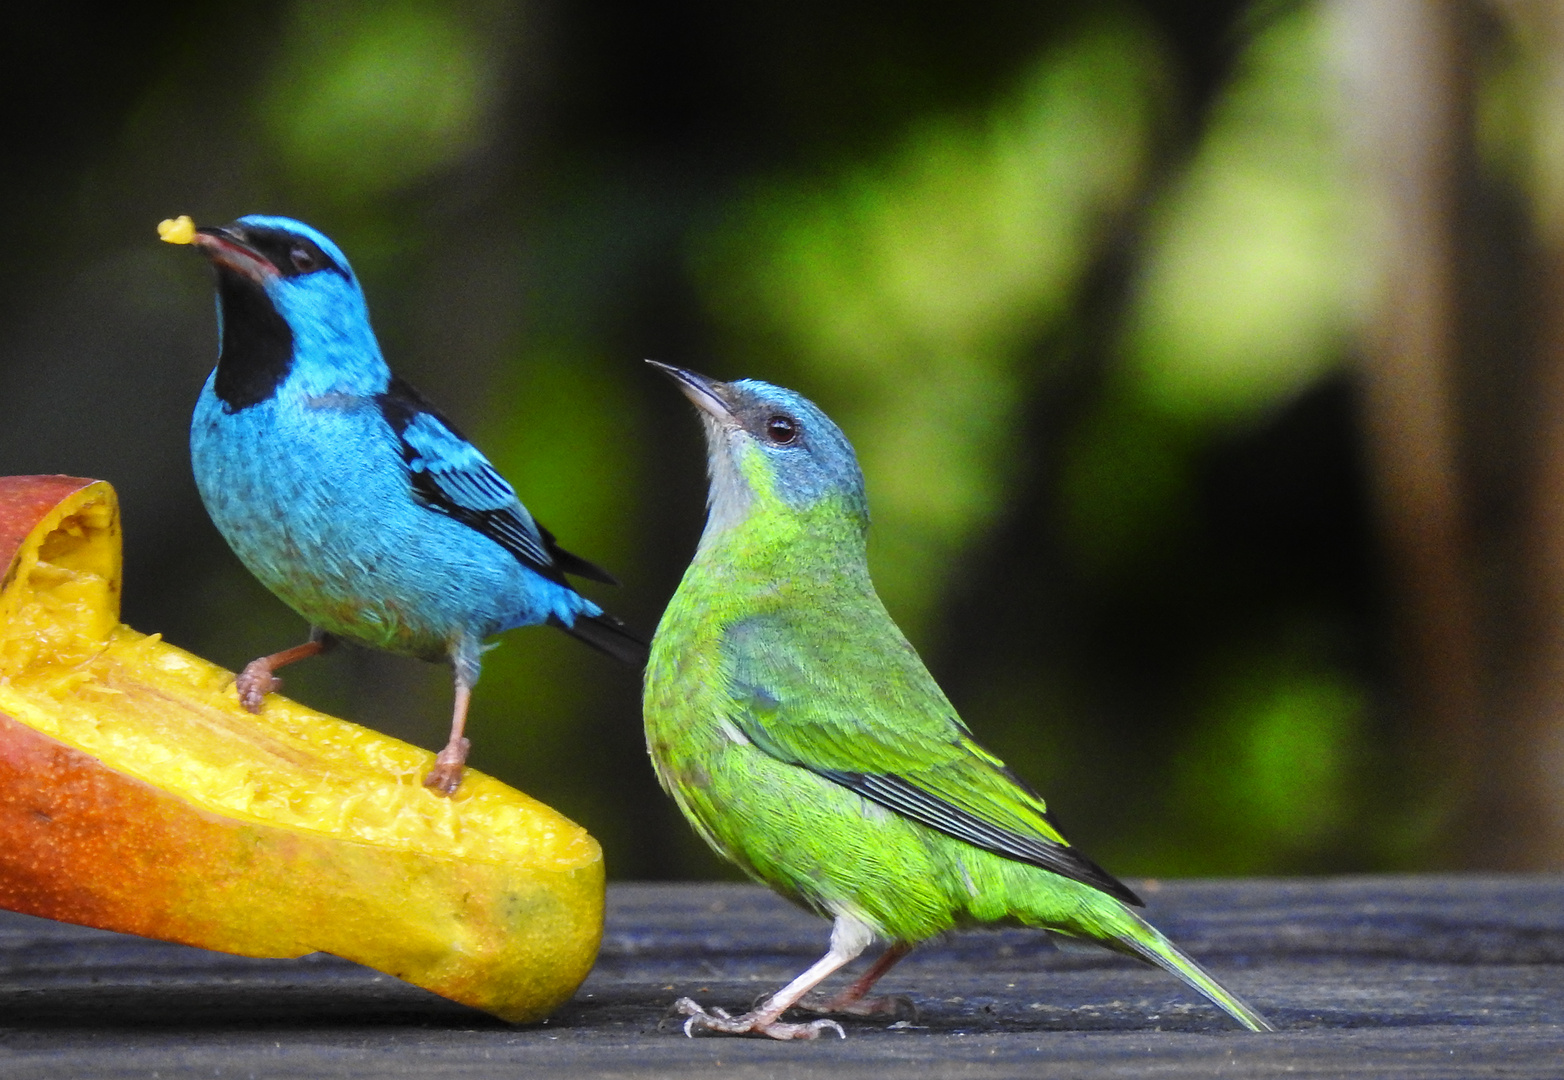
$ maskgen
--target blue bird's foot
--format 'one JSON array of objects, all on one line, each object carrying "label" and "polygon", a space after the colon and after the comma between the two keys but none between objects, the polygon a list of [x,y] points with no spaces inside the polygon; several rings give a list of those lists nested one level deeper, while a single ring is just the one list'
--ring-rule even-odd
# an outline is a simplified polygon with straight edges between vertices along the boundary
[{"label": "blue bird's foot", "polygon": [[812,1040],[818,1038],[822,1031],[831,1030],[845,1040],[846,1032],[835,1020],[823,1019],[800,1024],[780,1022],[775,1013],[764,1010],[755,1010],[734,1018],[724,1010],[715,1007],[709,1012],[692,999],[685,996],[674,1003],[674,1009],[688,1018],[683,1026],[686,1037],[693,1037],[695,1030],[707,1030],[727,1034],[758,1034],[781,1040],[803,1039]]},{"label": "blue bird's foot", "polygon": [[261,711],[265,695],[280,689],[283,680],[273,675],[269,657],[252,660],[236,677],[235,686],[241,706],[254,715]]},{"label": "blue bird's foot", "polygon": [[436,765],[424,779],[424,785],[440,796],[451,797],[461,782],[465,763],[470,749],[470,742],[463,734],[471,697],[471,687],[476,678],[476,664],[474,659],[464,663],[462,658],[475,656],[476,646],[469,638],[466,648],[455,655],[456,683],[452,727],[447,744],[436,757]]},{"label": "blue bird's foot", "polygon": [[470,748],[470,740],[461,738],[446,746],[437,756],[435,766],[424,779],[423,783],[437,794],[446,797],[452,796],[459,786],[463,775],[465,762]]},{"label": "blue bird's foot", "polygon": [[335,645],[335,639],[317,628],[312,628],[310,639],[302,644],[252,661],[236,676],[235,685],[241,706],[253,714],[260,713],[265,695],[279,690],[283,682],[273,674],[276,669],[298,661],[330,650]]}]

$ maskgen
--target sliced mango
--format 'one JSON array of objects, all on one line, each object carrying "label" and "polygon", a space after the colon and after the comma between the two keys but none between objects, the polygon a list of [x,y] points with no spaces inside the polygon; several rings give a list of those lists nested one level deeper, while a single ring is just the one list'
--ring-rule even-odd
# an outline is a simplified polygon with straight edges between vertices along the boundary
[{"label": "sliced mango", "polygon": [[195,226],[192,218],[187,215],[182,215],[177,218],[171,219],[165,219],[159,222],[157,229],[160,239],[173,244],[191,244],[195,235]]},{"label": "sliced mango", "polygon": [[481,773],[469,771],[455,799],[438,798],[420,783],[433,762],[431,753],[272,695],[258,717],[239,708],[230,672],[118,623],[121,559],[117,500],[109,484],[65,477],[0,477],[0,902],[0,906],[36,915],[251,956],[294,957],[319,950],[345,957],[512,1021],[540,1019],[570,997],[593,963],[601,937],[604,885],[601,848],[583,829],[549,808]]}]

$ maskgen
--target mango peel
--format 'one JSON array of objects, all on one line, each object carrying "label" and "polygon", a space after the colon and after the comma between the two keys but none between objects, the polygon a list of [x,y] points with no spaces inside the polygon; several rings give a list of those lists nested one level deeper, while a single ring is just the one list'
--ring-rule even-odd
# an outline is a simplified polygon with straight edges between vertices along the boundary
[{"label": "mango peel", "polygon": [[118,622],[121,558],[117,499],[107,483],[64,477],[0,477],[0,791],[0,908],[249,956],[294,957],[320,950],[350,959],[514,1022],[541,1019],[571,996],[591,967],[601,940],[604,882],[601,848],[579,825],[490,777],[469,770],[456,799],[438,798],[420,784],[432,754],[273,695],[259,717],[239,708],[229,672]]}]

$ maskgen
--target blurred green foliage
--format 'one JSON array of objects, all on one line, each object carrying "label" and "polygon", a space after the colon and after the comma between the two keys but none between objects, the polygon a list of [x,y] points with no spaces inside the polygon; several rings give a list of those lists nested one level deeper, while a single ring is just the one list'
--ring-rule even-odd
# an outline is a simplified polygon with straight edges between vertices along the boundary
[{"label": "blurred green foliage", "polygon": [[1362,687],[1338,669],[1277,649],[1221,657],[1226,668],[1202,686],[1200,725],[1174,758],[1172,789],[1179,823],[1189,836],[1164,855],[1171,874],[1266,873],[1281,865],[1296,869],[1328,869],[1334,852],[1351,848],[1361,809],[1366,803],[1364,738],[1367,704]]},{"label": "blurred green foliage", "polygon": [[1168,416],[1196,425],[1239,422],[1263,413],[1317,381],[1339,363],[1365,309],[1369,271],[1367,206],[1344,147],[1342,111],[1326,21],[1318,10],[1301,7],[1265,27],[1249,42],[1221,99],[1211,110],[1201,144],[1177,181],[1169,187],[1148,231],[1144,268],[1125,333],[1126,379],[1140,398]]},{"label": "blurred green foliage", "polygon": [[[77,471],[114,480],[126,498],[129,621],[234,667],[303,635],[304,626],[243,573],[202,518],[183,460],[183,424],[214,349],[207,282],[198,261],[156,246],[151,226],[176,212],[221,222],[248,212],[293,213],[332,234],[355,261],[391,362],[472,433],[564,545],[615,570],[626,586],[593,595],[649,632],[683,569],[701,525],[703,451],[686,405],[639,362],[645,357],[788,384],[819,400],[856,442],[870,487],[875,581],[976,732],[1048,794],[1071,836],[1118,873],[1252,873],[1418,864],[1417,833],[1369,771],[1395,765],[1383,713],[1383,639],[1345,367],[1373,284],[1372,232],[1344,146],[1327,26],[1313,3],[984,3],[964,13],[914,4],[894,17],[867,5],[516,5],[458,0],[300,2],[264,9],[234,3],[153,5],[133,18],[84,4],[99,30],[71,37],[45,14],[8,37],[15,80],[54,64],[78,79],[47,103],[48,123],[10,106],[9,138],[36,151],[5,179],[19,264],[8,268],[0,392],[13,406],[0,471]],[[603,839],[616,877],[724,874],[656,789],[640,743],[637,678],[549,631],[523,631],[489,654],[473,712],[474,762],[573,814]],[[351,651],[288,671],[290,693],[434,747],[447,724],[447,672]],[[1502,134],[1534,94],[1500,71],[1491,126]]]},{"label": "blurred green foliage", "polygon": [[1042,53],[994,103],[977,114],[923,117],[880,160],[859,163],[824,185],[779,181],[751,195],[708,239],[699,261],[704,286],[735,354],[809,389],[855,439],[879,525],[871,564],[880,593],[913,641],[925,640],[961,551],[990,527],[1004,506],[1019,454],[1020,413],[1046,371],[1026,349],[1062,317],[1106,225],[1135,193],[1146,156],[1165,60],[1143,25],[1123,19],[1090,24]]},{"label": "blurred green foliage", "polygon": [[381,196],[425,177],[463,157],[480,137],[485,102],[495,78],[474,27],[466,26],[453,7],[406,0],[374,2],[292,5],[275,64],[260,97],[258,117],[270,134],[284,164],[295,177],[344,202]]}]

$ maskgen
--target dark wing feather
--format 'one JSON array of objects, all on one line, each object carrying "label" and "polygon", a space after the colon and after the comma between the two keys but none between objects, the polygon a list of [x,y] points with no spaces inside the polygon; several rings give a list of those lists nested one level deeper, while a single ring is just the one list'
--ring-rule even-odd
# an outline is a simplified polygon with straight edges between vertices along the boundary
[{"label": "dark wing feather", "polygon": [[549,552],[557,566],[566,574],[616,586],[620,584],[619,580],[607,570],[598,565],[559,546],[550,531],[540,524],[535,523],[545,547]]},{"label": "dark wing feather", "polygon": [[648,653],[648,645],[645,639],[617,618],[604,612],[595,616],[577,615],[572,625],[567,625],[555,618],[550,618],[549,623],[582,642],[615,659],[634,667],[645,665]]},{"label": "dark wing feather", "polygon": [[429,509],[455,519],[500,544],[521,563],[549,580],[564,585],[566,573],[614,584],[614,579],[599,567],[559,547],[550,533],[534,521],[511,487],[475,446],[414,387],[394,375],[386,391],[375,398],[381,412],[400,442],[400,448],[416,498]]},{"label": "dark wing feather", "polygon": [[1070,846],[1008,830],[936,796],[903,777],[893,774],[866,774],[827,769],[811,769],[818,774],[861,795],[936,830],[1011,859],[1029,863],[1095,887],[1125,903],[1140,907],[1144,903],[1133,891]]}]

